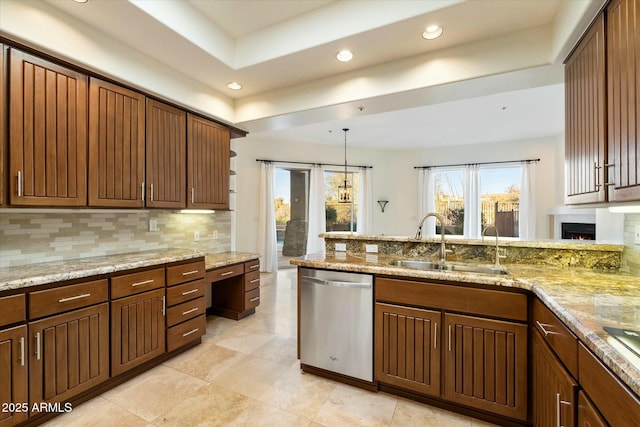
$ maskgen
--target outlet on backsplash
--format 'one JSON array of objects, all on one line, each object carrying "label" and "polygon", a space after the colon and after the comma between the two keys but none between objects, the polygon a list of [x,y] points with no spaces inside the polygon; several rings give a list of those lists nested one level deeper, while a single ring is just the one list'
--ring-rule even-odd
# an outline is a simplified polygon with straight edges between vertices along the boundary
[{"label": "outlet on backsplash", "polygon": [[196,242],[200,240],[200,232],[198,231],[194,231],[194,241]]},{"label": "outlet on backsplash", "polygon": [[218,230],[214,230],[212,234],[212,238],[214,239],[218,239],[219,237]]}]

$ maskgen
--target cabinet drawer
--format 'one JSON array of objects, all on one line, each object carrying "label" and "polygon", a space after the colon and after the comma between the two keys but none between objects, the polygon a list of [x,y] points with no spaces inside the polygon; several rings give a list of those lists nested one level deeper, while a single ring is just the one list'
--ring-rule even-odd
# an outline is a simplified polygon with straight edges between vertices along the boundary
[{"label": "cabinet drawer", "polygon": [[259,271],[260,267],[260,263],[259,259],[255,259],[255,260],[248,261],[244,263],[244,272],[247,273],[253,272],[255,271]]},{"label": "cabinet drawer", "polygon": [[577,378],[578,372],[578,340],[550,310],[541,302],[535,298],[533,305],[533,313],[532,326],[539,331],[544,340],[548,343],[557,356],[573,376]]},{"label": "cabinet drawer", "polygon": [[236,264],[225,267],[218,268],[207,272],[206,278],[207,282],[213,282],[223,280],[232,277],[244,274],[244,264],[240,264]]},{"label": "cabinet drawer", "polygon": [[205,332],[206,322],[204,313],[199,316],[185,322],[172,327],[167,330],[167,347],[168,351],[174,350],[201,337]]},{"label": "cabinet drawer", "polygon": [[108,295],[107,279],[101,279],[95,281],[73,285],[62,286],[55,288],[39,291],[31,292],[29,296],[29,318],[32,319],[51,315],[96,304],[107,301]]},{"label": "cabinet drawer", "polygon": [[144,292],[163,287],[165,283],[164,272],[164,267],[151,270],[117,276],[111,278],[111,298],[115,299]]},{"label": "cabinet drawer", "polygon": [[244,294],[244,310],[249,310],[258,306],[260,302],[260,289],[258,288],[253,290],[252,290]]},{"label": "cabinet drawer", "polygon": [[438,284],[401,279],[377,278],[375,295],[376,301],[415,306],[425,308],[431,308],[461,312],[461,313],[481,315],[523,321],[527,321],[527,298],[525,294],[494,290]]},{"label": "cabinet drawer", "polygon": [[8,324],[20,322],[26,320],[26,299],[25,294],[17,294],[0,298],[0,327]]},{"label": "cabinet drawer", "polygon": [[167,267],[167,286],[169,286],[203,278],[205,275],[205,265],[203,259],[195,262]]},{"label": "cabinet drawer", "polygon": [[167,309],[167,326],[170,327],[187,320],[205,313],[205,304],[204,297],[201,297],[194,300],[183,303]]},{"label": "cabinet drawer", "polygon": [[244,280],[244,291],[247,292],[257,288],[260,286],[260,272],[258,271],[254,271],[249,273],[245,273]]},{"label": "cabinet drawer", "polygon": [[171,306],[203,296],[205,291],[205,283],[204,279],[202,279],[167,288],[167,306]]}]

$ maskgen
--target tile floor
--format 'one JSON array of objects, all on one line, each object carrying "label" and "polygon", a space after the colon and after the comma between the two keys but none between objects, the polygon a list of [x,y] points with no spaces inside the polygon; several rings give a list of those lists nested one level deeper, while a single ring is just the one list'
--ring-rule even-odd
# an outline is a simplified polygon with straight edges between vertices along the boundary
[{"label": "tile floor", "polygon": [[238,322],[213,316],[208,317],[207,331],[202,344],[87,402],[45,424],[47,426],[119,427],[208,426],[307,426],[311,427],[358,426],[412,426],[489,427],[487,423],[384,393],[374,393],[301,372],[296,357],[296,269],[261,275],[261,303],[255,314]]}]

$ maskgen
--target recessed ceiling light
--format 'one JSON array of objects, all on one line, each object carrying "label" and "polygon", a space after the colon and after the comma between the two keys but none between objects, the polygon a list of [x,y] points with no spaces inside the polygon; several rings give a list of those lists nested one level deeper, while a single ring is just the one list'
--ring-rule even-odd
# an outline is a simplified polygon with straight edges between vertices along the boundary
[{"label": "recessed ceiling light", "polygon": [[353,55],[351,51],[347,50],[340,50],[336,55],[336,59],[341,62],[346,62],[350,61],[353,57]]},{"label": "recessed ceiling light", "polygon": [[79,3],[86,3],[89,1],[87,0],[73,0],[74,2]]},{"label": "recessed ceiling light", "polygon": [[227,83],[227,87],[230,89],[234,90],[238,90],[242,89],[242,85],[237,82],[233,81],[235,82],[231,82]]},{"label": "recessed ceiling light", "polygon": [[430,40],[435,39],[439,37],[443,34],[443,28],[438,25],[429,25],[425,30],[422,35],[423,39]]}]

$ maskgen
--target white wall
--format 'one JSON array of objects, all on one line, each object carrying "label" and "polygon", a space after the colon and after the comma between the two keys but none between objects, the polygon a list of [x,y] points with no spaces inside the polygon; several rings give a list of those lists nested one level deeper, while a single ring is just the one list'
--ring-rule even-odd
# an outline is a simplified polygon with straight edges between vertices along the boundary
[{"label": "white wall", "polygon": [[[538,238],[548,238],[549,228],[547,212],[549,208],[563,204],[563,138],[559,136],[534,140],[518,141],[412,150],[379,150],[348,148],[348,164],[372,165],[374,211],[373,220],[373,234],[414,235],[417,220],[417,172],[413,166],[541,158],[537,171],[537,217]],[[241,251],[256,251],[256,237],[258,222],[258,210],[259,163],[256,158],[295,161],[339,163],[343,160],[343,147],[317,144],[299,144],[283,142],[263,141],[250,136],[235,141],[235,150],[238,154],[236,166],[237,174],[237,213],[236,248]],[[383,214],[376,201],[381,199],[390,200]]]}]

